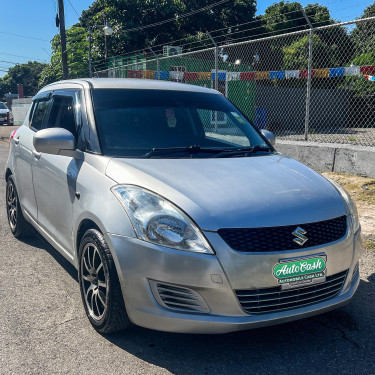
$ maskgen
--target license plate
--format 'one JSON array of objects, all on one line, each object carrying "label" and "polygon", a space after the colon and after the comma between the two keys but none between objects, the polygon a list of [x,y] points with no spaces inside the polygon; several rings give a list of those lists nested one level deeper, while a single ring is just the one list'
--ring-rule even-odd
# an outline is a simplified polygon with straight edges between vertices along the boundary
[{"label": "license plate", "polygon": [[274,277],[283,290],[302,287],[325,282],[326,278],[326,270],[327,258],[326,254],[311,255],[313,256],[285,259],[281,259],[278,263],[274,265],[272,272]]}]

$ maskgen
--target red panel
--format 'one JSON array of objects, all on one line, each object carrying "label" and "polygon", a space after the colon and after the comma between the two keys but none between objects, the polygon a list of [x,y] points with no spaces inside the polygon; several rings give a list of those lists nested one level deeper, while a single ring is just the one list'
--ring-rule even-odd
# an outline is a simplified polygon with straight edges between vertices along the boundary
[{"label": "red panel", "polygon": [[370,75],[375,75],[375,67],[374,65],[372,66],[366,66],[360,67],[360,70],[361,74]]},{"label": "red panel", "polygon": [[240,75],[240,80],[243,81],[251,81],[255,79],[255,72],[241,72]]},{"label": "red panel", "polygon": [[184,80],[187,81],[196,81],[198,78],[198,73],[196,72],[184,72]]},{"label": "red panel", "polygon": [[[300,78],[307,78],[308,76],[308,70],[300,70]],[[315,71],[313,70],[311,70],[311,77],[314,77],[315,73]]]}]

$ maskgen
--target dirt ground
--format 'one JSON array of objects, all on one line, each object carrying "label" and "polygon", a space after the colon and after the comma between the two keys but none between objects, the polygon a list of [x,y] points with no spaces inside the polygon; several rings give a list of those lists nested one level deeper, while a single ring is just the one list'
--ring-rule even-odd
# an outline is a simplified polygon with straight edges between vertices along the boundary
[{"label": "dirt ground", "polygon": [[18,126],[12,126],[0,125],[0,141],[8,141],[10,136],[10,134],[13,130],[18,129]]},{"label": "dirt ground", "polygon": [[345,188],[352,196],[356,203],[360,220],[364,242],[366,249],[375,251],[375,179],[338,173],[324,172],[321,174],[337,182]]},{"label": "dirt ground", "polygon": [[[375,178],[368,178],[352,175],[348,175],[339,173],[323,172],[323,175],[336,181],[346,189],[352,196],[356,202],[361,223],[364,242],[366,249],[375,251]],[[10,134],[12,131],[18,128],[17,126],[0,126],[0,141],[8,142]]]}]

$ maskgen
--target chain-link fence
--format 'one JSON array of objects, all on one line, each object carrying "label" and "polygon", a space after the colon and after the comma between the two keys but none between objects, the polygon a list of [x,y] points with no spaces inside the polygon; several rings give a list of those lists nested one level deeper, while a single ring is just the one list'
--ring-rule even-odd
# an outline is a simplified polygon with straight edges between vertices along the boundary
[{"label": "chain-link fence", "polygon": [[[231,43],[193,52],[183,53],[176,47],[177,55],[141,59],[129,63],[126,57],[111,58],[109,68],[95,73],[95,77],[116,77],[166,80],[193,84],[217,89],[237,106],[256,126],[272,131],[281,139],[357,144],[375,146],[375,17],[315,28],[236,43]],[[227,118],[211,118],[214,129],[225,127]]]}]

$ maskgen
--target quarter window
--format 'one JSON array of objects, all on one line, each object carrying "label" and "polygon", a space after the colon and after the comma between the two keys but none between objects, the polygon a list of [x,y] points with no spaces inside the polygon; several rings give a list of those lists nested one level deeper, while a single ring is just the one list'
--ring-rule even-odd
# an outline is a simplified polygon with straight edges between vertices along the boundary
[{"label": "quarter window", "polygon": [[48,100],[39,100],[35,102],[34,106],[33,114],[31,122],[31,127],[36,130],[38,130],[42,129],[44,122],[44,120],[46,113],[48,105]]}]

